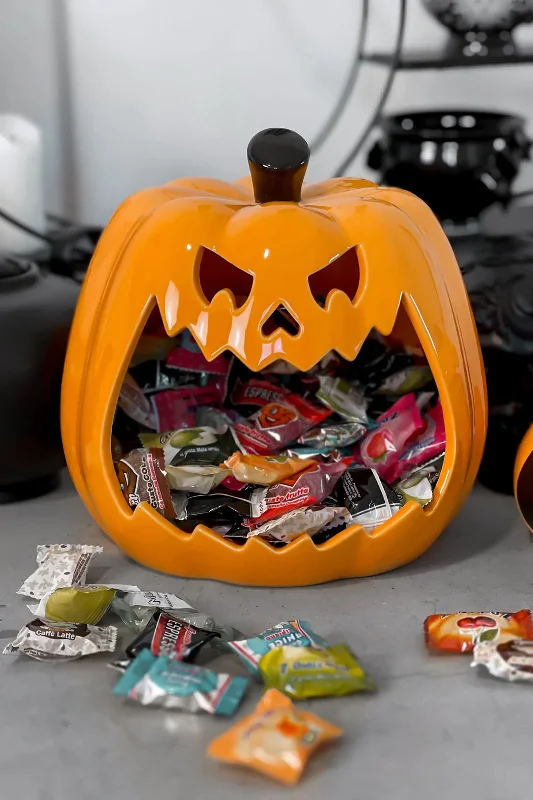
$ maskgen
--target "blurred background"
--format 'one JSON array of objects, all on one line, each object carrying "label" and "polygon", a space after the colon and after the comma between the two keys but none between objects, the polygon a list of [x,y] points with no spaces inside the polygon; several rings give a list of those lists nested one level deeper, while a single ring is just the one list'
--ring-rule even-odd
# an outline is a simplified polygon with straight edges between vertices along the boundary
[{"label": "blurred background", "polygon": [[[15,349],[0,355],[0,434],[11,441],[18,467],[0,474],[0,498],[13,499],[12,487],[51,475],[62,459],[57,422],[59,379],[68,328],[84,273],[100,231],[120,202],[135,190],[186,175],[206,175],[231,180],[246,174],[246,145],[256,130],[279,125],[299,131],[312,145],[308,181],[342,174],[360,176],[414,190],[430,204],[449,234],[467,284],[485,354],[491,406],[491,426],[481,479],[497,490],[510,492],[512,464],[517,445],[533,416],[533,272],[533,167],[530,160],[533,58],[533,3],[528,0],[328,0],[204,0],[200,3],[161,0],[0,0],[0,336],[12,336]],[[21,457],[21,436],[40,443],[42,470]]]},{"label": "blurred background", "polygon": [[[317,134],[336,101],[348,73],[359,33],[363,0],[256,0],[203,0],[198,4],[174,0],[0,0],[0,112],[20,113],[40,126],[43,134],[47,209],[87,223],[103,224],[126,195],[142,187],[190,173],[234,179],[246,172],[245,152],[248,139],[259,129],[274,125],[294,128],[310,141]],[[488,66],[482,69],[403,71],[396,75],[386,111],[456,106],[496,110],[533,116],[530,63],[516,66]],[[334,171],[368,121],[387,74],[383,66],[365,63],[338,127],[310,163],[308,180],[326,178]],[[404,49],[431,48],[437,51],[446,42],[447,30],[427,12],[420,0],[409,0]],[[366,50],[393,52],[401,4],[395,0],[371,0]],[[366,166],[366,149],[350,167],[350,174],[376,178]],[[533,26],[523,25],[513,33],[518,43],[533,46]],[[533,168],[528,163],[521,172],[517,188],[533,186]]]}]

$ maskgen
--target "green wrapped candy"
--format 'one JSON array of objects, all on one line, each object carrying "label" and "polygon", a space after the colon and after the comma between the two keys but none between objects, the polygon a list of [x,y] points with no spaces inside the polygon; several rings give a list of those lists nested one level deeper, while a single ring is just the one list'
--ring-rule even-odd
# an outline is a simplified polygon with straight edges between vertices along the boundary
[{"label": "green wrapped candy", "polygon": [[115,596],[116,589],[101,585],[103,586],[75,586],[59,588],[43,597],[37,607],[33,609],[36,616],[54,622],[64,622],[95,625],[100,621],[110,606]]},{"label": "green wrapped candy", "polygon": [[271,650],[262,657],[259,663],[259,669],[267,688],[275,688],[295,699],[329,696],[339,696],[357,692],[375,690],[375,685],[368,677],[354,655],[346,645],[342,644],[323,649],[308,647],[281,646]]}]

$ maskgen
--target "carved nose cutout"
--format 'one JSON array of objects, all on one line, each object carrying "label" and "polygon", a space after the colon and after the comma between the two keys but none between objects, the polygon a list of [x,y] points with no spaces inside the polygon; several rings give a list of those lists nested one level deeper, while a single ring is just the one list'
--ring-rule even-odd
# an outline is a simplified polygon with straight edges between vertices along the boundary
[{"label": "carved nose cutout", "polygon": [[287,309],[283,305],[278,305],[278,307],[274,310],[263,324],[261,330],[263,335],[268,336],[278,329],[284,330],[292,336],[299,334],[300,328],[298,323]]},{"label": "carved nose cutout", "polygon": [[359,286],[360,276],[360,267],[356,247],[353,247],[321,269],[309,276],[308,280],[310,289],[316,302],[324,308],[329,292],[334,289],[338,289],[344,292],[353,303]]},{"label": "carved nose cutout", "polygon": [[236,308],[242,307],[251,293],[253,282],[253,277],[216,253],[207,248],[203,248],[197,263],[198,277],[201,289],[207,301],[211,302],[216,294],[223,289],[227,289],[233,294]]}]

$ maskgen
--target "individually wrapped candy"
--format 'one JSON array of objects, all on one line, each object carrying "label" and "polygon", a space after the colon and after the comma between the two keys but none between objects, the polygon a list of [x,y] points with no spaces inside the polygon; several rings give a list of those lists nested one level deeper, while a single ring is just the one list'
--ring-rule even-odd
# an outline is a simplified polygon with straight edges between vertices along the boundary
[{"label": "individually wrapped candy", "polygon": [[230,409],[221,409],[208,406],[199,406],[195,413],[195,425],[200,427],[216,429],[217,431],[222,430],[236,422],[241,422],[243,418],[237,411]]},{"label": "individually wrapped candy", "polygon": [[516,638],[533,639],[533,622],[530,610],[523,609],[516,612],[459,612],[447,614],[434,614],[427,617],[424,622],[424,633],[426,646],[431,649],[464,653],[472,652],[476,644],[483,642],[492,642],[502,644]]},{"label": "individually wrapped candy", "polygon": [[401,398],[386,412],[377,419],[377,429],[369,431],[358,447],[358,455],[362,463],[367,467],[375,468],[382,477],[386,477],[399,459],[408,440],[420,431],[424,425],[414,394],[410,393]]},{"label": "individually wrapped candy", "polygon": [[198,524],[204,524],[211,528],[227,524],[241,526],[244,518],[250,517],[252,513],[252,504],[251,497],[254,490],[248,487],[238,492],[219,488],[206,495],[199,494],[187,496],[180,492],[175,505],[177,512],[177,526],[182,530],[191,532]]},{"label": "individually wrapped candy", "polygon": [[231,427],[240,449],[245,452],[260,455],[269,455],[277,453],[296,440],[304,431],[317,425],[330,415],[331,411],[320,408],[310,401],[304,399],[292,393],[284,395],[281,400],[264,405],[243,423],[236,423]]},{"label": "individually wrapped candy", "polygon": [[423,506],[427,505],[433,498],[433,493],[443,467],[444,457],[444,453],[425,462],[408,473],[398,482],[394,486],[395,490],[403,496],[405,501],[412,500],[418,502]]},{"label": "individually wrapped candy", "polygon": [[344,472],[327,501],[339,506],[345,506],[350,513],[351,523],[361,525],[365,531],[372,531],[379,525],[392,517],[405,503],[403,496],[398,493],[384,481],[380,477],[377,471],[373,469],[354,467]]},{"label": "individually wrapped candy", "polygon": [[143,650],[125,671],[115,686],[113,692],[117,696],[125,696],[143,705],[159,706],[167,709],[206,713],[225,716],[231,716],[239,705],[246,691],[249,682],[247,678],[225,674],[218,674],[208,669],[183,663],[163,656],[156,657],[149,651]]},{"label": "individually wrapped candy", "polygon": [[350,384],[346,381],[337,377],[323,376],[319,376],[320,388],[316,395],[321,402],[344,419],[348,421],[362,424],[363,426],[368,424],[367,407],[367,401],[361,388]]},{"label": "individually wrapped candy", "polygon": [[411,364],[387,376],[376,390],[375,394],[393,395],[400,396],[410,392],[419,390],[426,386],[432,379],[432,373],[430,368],[426,365]]},{"label": "individually wrapped candy", "polygon": [[134,658],[143,650],[148,649],[156,656],[167,656],[182,661],[189,661],[194,659],[200,649],[215,637],[219,636],[218,632],[204,630],[166,611],[156,610],[147,624],[134,640],[125,648],[126,655],[130,658]]},{"label": "individually wrapped candy", "polygon": [[166,369],[163,361],[159,360],[149,360],[141,363],[133,367],[130,366],[129,373],[135,380],[144,395],[150,395],[165,390],[175,388],[186,383],[193,383],[195,375],[177,375],[171,371]]},{"label": "individually wrapped candy", "polygon": [[347,509],[330,506],[320,506],[296,509],[283,515],[258,526],[253,526],[253,520],[245,520],[245,526],[252,524],[248,537],[257,535],[270,541],[289,542],[303,534],[312,536],[320,531],[330,523],[340,518],[349,519],[350,515]]},{"label": "individually wrapped candy", "polygon": [[359,422],[346,422],[336,424],[324,425],[310,430],[302,434],[298,439],[298,443],[309,448],[323,448],[326,450],[341,448],[356,443],[367,431],[367,427],[363,424]]},{"label": "individually wrapped candy", "polygon": [[533,641],[525,639],[513,639],[504,643],[500,643],[493,641],[486,641],[476,644],[474,648],[472,666],[482,665],[494,676],[510,682],[521,681],[533,682]]},{"label": "individually wrapped candy", "polygon": [[433,488],[427,476],[414,474],[398,482],[395,486],[395,490],[404,498],[405,502],[414,501],[418,503],[423,507],[429,504],[433,498]]},{"label": "individually wrapped candy", "polygon": [[[112,604],[112,609],[130,629],[137,632],[144,628],[151,618],[156,610],[171,612],[180,619],[200,629],[217,633],[222,641],[229,641],[243,635],[231,625],[217,623],[211,616],[198,611],[183,599],[172,593],[153,591],[137,591],[123,592],[117,592]],[[218,638],[210,643],[217,644]]]},{"label": "individually wrapped candy", "polygon": [[353,365],[354,373],[360,383],[369,394],[374,394],[382,386],[389,376],[397,375],[403,370],[413,365],[414,361],[413,356],[405,352],[391,349],[381,340],[369,337],[365,341]]},{"label": "individually wrapped candy", "polygon": [[236,443],[229,429],[225,425],[221,430],[206,426],[200,427],[184,428],[159,434],[140,434],[139,438],[144,447],[162,448],[166,467],[177,467],[187,465],[219,466],[222,462],[236,450]]},{"label": "individually wrapped candy", "polygon": [[[164,592],[138,590],[127,592],[117,592],[112,603],[113,610],[130,629],[137,631],[144,627],[152,616],[155,610],[179,611],[180,618],[188,622],[188,614],[197,613],[187,602],[175,594]],[[198,623],[198,627],[207,628],[206,624],[202,625]],[[206,622],[212,618],[205,617]]]},{"label": "individually wrapped candy", "polygon": [[4,649],[3,654],[10,654],[21,653],[41,661],[56,660],[73,660],[84,656],[106,651],[114,652],[117,638],[117,629],[113,626],[99,627],[83,624],[54,623],[38,619],[34,619],[23,627],[12,642]]},{"label": "individually wrapped candy", "polygon": [[78,586],[59,588],[45,595],[37,606],[31,609],[33,614],[37,617],[56,622],[83,623],[95,625],[100,621],[109,608],[116,592],[114,588],[102,585],[95,585],[91,586]]},{"label": "individually wrapped candy", "polygon": [[175,514],[165,471],[163,451],[157,448],[139,448],[133,450],[116,463],[115,467],[121,490],[130,507],[134,509],[142,502],[146,502],[159,513],[167,519],[175,519]]},{"label": "individually wrapped candy", "polygon": [[350,527],[352,523],[351,515],[348,509],[344,507],[338,507],[332,506],[335,512],[333,519],[327,523],[316,533],[312,535],[313,543],[318,546],[328,541],[339,533]]},{"label": "individually wrapped candy", "polygon": [[223,379],[211,377],[205,386],[189,385],[160,392],[149,398],[152,406],[156,431],[172,431],[181,428],[191,428],[195,426],[195,415],[197,407],[207,405],[221,405],[224,397],[225,388]]},{"label": "individually wrapped candy", "polygon": [[132,376],[128,372],[125,377],[119,394],[118,405],[128,416],[139,424],[152,429],[156,429],[156,421],[151,403]]},{"label": "individually wrapped candy", "polygon": [[188,464],[179,467],[167,466],[166,471],[168,483],[171,489],[202,494],[207,494],[222,482],[225,478],[231,474],[231,470],[216,466],[212,466]]},{"label": "individually wrapped candy", "polygon": [[385,474],[386,479],[391,483],[406,475],[423,464],[443,454],[446,444],[446,440],[442,407],[439,400],[436,405],[426,413],[423,419],[424,426],[414,441],[410,442],[398,460]]},{"label": "individually wrapped candy", "polygon": [[266,456],[250,455],[236,452],[224,461],[225,466],[231,470],[235,478],[243,483],[248,483],[269,486],[298,473],[314,464],[313,460],[290,457],[286,455]]},{"label": "individually wrapped candy", "polygon": [[185,372],[226,376],[230,368],[231,360],[225,352],[210,361],[208,361],[202,353],[199,347],[188,330],[181,333],[179,345],[170,351],[166,357],[166,366],[171,369],[178,369]]},{"label": "individually wrapped candy", "polygon": [[375,689],[374,683],[368,678],[355,656],[346,645],[342,644],[322,649],[307,647],[282,646],[271,650],[262,657],[259,663],[259,669],[266,686],[270,688],[275,688],[295,699],[330,696],[340,696],[362,691],[370,691]]},{"label": "individually wrapped candy", "polygon": [[50,592],[61,587],[84,585],[88,568],[93,557],[97,554],[102,552],[103,548],[99,546],[76,544],[37,545],[37,568],[24,582],[17,593],[35,598],[41,599]]},{"label": "individually wrapped candy", "polygon": [[349,463],[353,462],[353,455],[350,448],[343,448],[339,449],[323,448],[304,446],[292,445],[284,451],[284,454],[294,458],[305,459],[310,459],[314,461],[324,462],[339,461],[349,457]]},{"label": "individually wrapped candy", "polygon": [[256,409],[273,403],[282,402],[289,395],[289,390],[268,380],[253,377],[247,380],[241,380],[241,378],[237,378],[230,394],[230,401],[232,406],[236,407],[242,416],[247,416],[254,413]]},{"label": "individually wrapped candy", "polygon": [[312,629],[309,622],[301,620],[290,620],[279,623],[256,636],[246,639],[229,642],[228,647],[239,656],[242,661],[254,675],[259,675],[259,663],[262,657],[272,649],[287,645],[301,648],[306,647],[327,648],[328,644],[324,639],[316,634]]},{"label": "individually wrapped candy", "polygon": [[294,785],[299,780],[310,757],[316,749],[326,742],[339,738],[343,733],[341,729],[311,713],[297,709],[290,699],[275,689],[270,689],[262,697],[252,714],[247,716],[212,742],[208,748],[207,755],[222,762],[247,766],[288,786]]},{"label": "individually wrapped candy", "polygon": [[315,463],[296,475],[268,488],[256,489],[251,493],[251,516],[257,518],[252,525],[260,525],[269,520],[295,509],[319,504],[332,492],[335,485],[347,468],[347,464],[342,460],[329,463]]}]

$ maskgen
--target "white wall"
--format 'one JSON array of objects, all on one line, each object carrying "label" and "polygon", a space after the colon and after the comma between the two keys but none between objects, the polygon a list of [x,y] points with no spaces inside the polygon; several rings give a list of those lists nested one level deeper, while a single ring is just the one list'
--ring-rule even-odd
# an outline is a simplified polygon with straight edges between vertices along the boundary
[{"label": "white wall", "polygon": [[62,212],[68,203],[67,193],[69,182],[66,174],[68,145],[65,139],[64,111],[62,103],[62,80],[60,76],[60,51],[57,40],[58,22],[55,0],[0,0],[0,113],[15,113],[23,115],[37,123],[44,132],[45,178],[48,210]]},{"label": "white wall", "polygon": [[[48,148],[48,182],[52,202],[58,202],[57,184],[63,184],[63,196],[75,195],[67,210],[86,221],[104,222],[123,198],[140,187],[186,174],[208,174],[232,180],[246,171],[246,143],[256,130],[273,125],[292,127],[311,139],[335,100],[347,70],[359,23],[360,0],[123,0],[0,0],[0,110],[9,102],[12,108],[23,110],[43,125]],[[470,106],[506,110],[533,117],[532,66],[439,72],[399,73],[386,109],[432,106]],[[324,178],[335,168],[369,117],[385,75],[382,68],[366,65],[352,101],[335,135],[313,160],[308,175],[312,178]],[[395,0],[371,0],[371,48],[392,49],[399,3]],[[406,45],[441,44],[445,34],[415,0],[411,0]],[[62,170],[61,140],[71,126],[73,164]],[[58,4],[66,11],[66,36],[55,30],[53,13]],[[362,158],[352,167],[352,174],[369,174]],[[519,38],[533,43],[533,28],[524,27]],[[68,75],[53,61],[57,54],[69,64]],[[524,170],[523,185],[533,184],[533,170]],[[62,88],[50,78],[55,70],[60,76]],[[20,50],[22,38],[26,44],[26,59]]]}]

